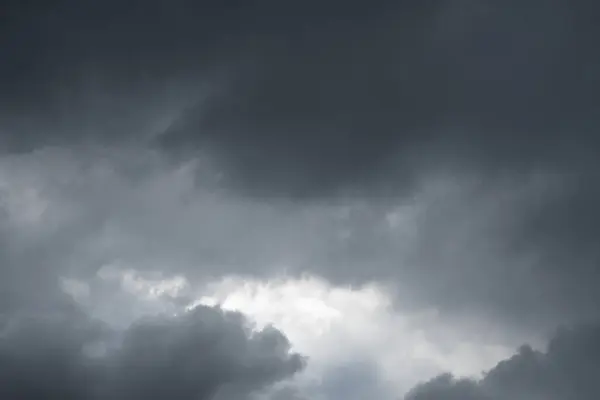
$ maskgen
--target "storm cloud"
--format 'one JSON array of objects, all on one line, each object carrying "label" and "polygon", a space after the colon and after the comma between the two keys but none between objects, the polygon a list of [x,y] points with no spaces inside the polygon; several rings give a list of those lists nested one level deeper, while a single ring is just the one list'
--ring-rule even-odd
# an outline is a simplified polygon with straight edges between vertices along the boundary
[{"label": "storm cloud", "polygon": [[164,133],[162,140],[168,147],[209,148],[223,161],[232,184],[257,195],[319,196],[366,190],[372,195],[385,195],[405,187],[424,167],[461,167],[519,172],[534,168],[576,168],[599,147],[595,138],[597,85],[593,70],[599,61],[592,42],[597,28],[588,18],[592,11],[588,2],[530,2],[526,5],[510,2],[437,1],[416,5],[396,4],[361,19],[341,15],[337,18],[308,20],[305,30],[268,35],[257,42],[253,72],[234,81],[225,93],[183,115],[179,124]]},{"label": "storm cloud", "polygon": [[289,351],[289,342],[281,333],[273,329],[252,332],[251,327],[241,314],[200,306],[176,317],[160,316],[140,320],[124,331],[113,331],[99,321],[95,321],[69,310],[54,309],[50,312],[32,314],[2,315],[2,335],[0,339],[0,392],[4,398],[27,399],[53,398],[78,399],[144,399],[150,396],[157,399],[180,398],[185,399],[244,398],[301,370],[304,364],[304,358]]},{"label": "storm cloud", "polygon": [[[357,313],[322,294],[347,290],[362,299],[364,287],[385,286],[386,300],[374,300],[389,330],[405,315],[434,315],[427,328],[410,327],[433,336],[412,343],[435,343],[435,349],[463,345],[503,348],[546,335],[559,325],[573,326],[600,319],[599,228],[600,176],[599,99],[598,5],[588,0],[476,1],[281,1],[210,2],[33,0],[4,2],[0,26],[0,312],[12,321],[36,311],[33,320],[16,324],[3,337],[3,374],[23,376],[23,390],[36,389],[66,397],[160,394],[158,374],[178,386],[183,398],[193,392],[206,397],[217,381],[223,398],[245,396],[255,389],[277,390],[272,396],[339,396],[345,393],[379,393],[382,380],[370,355],[323,374],[324,383],[309,394],[295,384],[276,389],[272,386],[301,368],[284,343],[286,331],[244,336],[244,317],[204,308],[175,317],[155,317],[159,312],[172,314],[206,296],[205,289],[232,280],[275,288],[278,279],[290,280],[285,304],[304,304],[303,313],[328,299],[327,317],[336,321],[357,320]],[[509,396],[489,386],[505,365],[556,359],[555,344],[575,333],[560,333],[545,353],[526,350],[494,368],[481,380],[439,377],[417,390],[414,397],[434,393]],[[211,326],[233,342],[217,355],[226,378],[211,377],[205,365],[184,357],[179,365],[168,353],[218,351],[206,344],[204,326]],[[90,334],[122,343],[101,358],[84,356],[79,350]],[[162,349],[155,341],[174,341],[163,356],[150,352],[152,370],[137,367],[143,344]],[[276,300],[263,303],[257,294],[243,315],[268,315]],[[298,293],[306,276],[326,282],[307,299]],[[244,359],[232,349],[264,352],[268,358]],[[155,294],[183,282],[187,287],[169,298]],[[345,330],[348,335],[384,333],[384,328]],[[68,323],[47,322],[45,315],[56,313],[70,318]],[[462,327],[450,340],[442,333],[449,325]],[[222,284],[228,299],[243,290]],[[45,348],[37,337],[46,330],[52,344]],[[348,343],[366,343],[380,351],[372,339],[354,338]],[[54,356],[59,367],[41,378]],[[445,360],[418,371],[435,371]],[[239,369],[241,364],[257,366],[250,372]],[[162,373],[163,363],[172,363],[169,374]],[[201,379],[189,382],[188,369]],[[50,384],[63,381],[65,390]]]}]

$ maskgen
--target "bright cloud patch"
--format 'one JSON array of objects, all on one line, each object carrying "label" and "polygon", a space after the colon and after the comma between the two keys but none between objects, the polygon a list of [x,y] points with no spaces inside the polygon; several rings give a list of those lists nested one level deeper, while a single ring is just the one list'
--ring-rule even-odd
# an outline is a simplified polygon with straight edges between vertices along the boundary
[{"label": "bright cloud patch", "polygon": [[[393,296],[379,285],[368,285],[356,288],[332,286],[323,280],[313,277],[299,279],[280,279],[265,281],[230,278],[208,285],[203,296],[195,304],[219,305],[225,309],[239,311],[245,314],[260,327],[271,324],[286,334],[295,350],[310,357],[309,366],[299,382],[308,391],[317,387],[330,396],[339,396],[343,388],[372,384],[366,380],[376,380],[378,395],[396,397],[417,382],[442,371],[452,371],[458,375],[477,375],[511,353],[513,349],[492,343],[461,341],[459,328],[441,322],[434,310],[405,314],[395,311],[392,305]],[[439,335],[446,333],[453,341],[452,345],[438,340]],[[358,371],[370,368],[376,371],[369,376]],[[347,382],[335,384],[340,375],[346,376]],[[354,396],[360,397],[361,393],[360,389],[354,391]]]},{"label": "bright cloud patch", "polygon": [[286,335],[295,351],[310,358],[306,370],[292,381],[275,387],[277,398],[291,389],[295,395],[326,400],[339,398],[354,399],[372,396],[382,399],[397,398],[417,383],[449,370],[457,376],[477,376],[513,352],[513,347],[497,343],[491,338],[486,341],[468,336],[465,328],[445,320],[434,310],[427,310],[407,312],[394,307],[394,294],[383,286],[375,284],[353,287],[334,286],[322,279],[312,276],[266,280],[243,279],[239,277],[228,277],[195,289],[182,277],[147,276],[122,266],[112,265],[101,269],[95,279],[85,284],[72,279],[63,279],[63,290],[82,303],[95,316],[117,325],[123,325],[143,315],[178,312],[181,302],[172,303],[178,297],[184,301],[194,295],[196,299],[187,305],[188,310],[198,305],[219,306],[226,310],[242,312],[258,331],[272,325]]}]

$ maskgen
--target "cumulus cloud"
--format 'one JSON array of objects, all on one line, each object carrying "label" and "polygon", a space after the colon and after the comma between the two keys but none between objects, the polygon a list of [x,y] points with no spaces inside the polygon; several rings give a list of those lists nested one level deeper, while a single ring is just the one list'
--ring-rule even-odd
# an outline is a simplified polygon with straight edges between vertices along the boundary
[{"label": "cumulus cloud", "polygon": [[3,316],[0,344],[0,392],[4,398],[27,399],[54,398],[77,399],[145,399],[149,396],[159,399],[179,398],[184,399],[243,398],[276,382],[290,377],[302,369],[305,361],[303,357],[289,351],[289,341],[273,327],[254,332],[242,315],[207,307],[198,307],[177,316],[154,316],[139,320],[124,331],[115,331],[82,315],[54,310],[53,314]]},{"label": "cumulus cloud", "polygon": [[442,375],[416,387],[405,396],[406,400],[442,400],[465,399],[473,400],[542,399],[554,400],[573,399],[583,400],[599,398],[600,392],[598,385],[600,328],[596,323],[568,328],[562,328],[550,341],[545,351],[537,351],[526,345],[521,347],[517,354],[501,362],[487,372],[481,380],[457,379],[450,374]]}]

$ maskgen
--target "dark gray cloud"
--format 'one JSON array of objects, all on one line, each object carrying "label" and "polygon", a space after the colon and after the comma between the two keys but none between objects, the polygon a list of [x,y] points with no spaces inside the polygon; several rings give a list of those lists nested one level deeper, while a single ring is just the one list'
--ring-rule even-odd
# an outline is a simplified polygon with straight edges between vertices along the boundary
[{"label": "dark gray cloud", "polygon": [[[5,60],[0,67],[0,146],[1,150],[0,293],[23,307],[45,303],[60,276],[89,278],[102,266],[118,261],[135,269],[159,270],[199,280],[230,274],[267,276],[285,269],[290,273],[313,272],[337,283],[390,282],[400,286],[403,306],[432,306],[446,315],[477,315],[513,326],[543,327],[597,316],[600,253],[597,204],[600,200],[598,93],[597,4],[588,0],[500,1],[359,2],[347,1],[260,2],[118,1],[31,1],[7,1],[0,22],[0,48]],[[195,188],[189,179],[188,160],[194,162]]]},{"label": "dark gray cloud", "polygon": [[2,146],[12,151],[23,151],[43,145],[86,139],[114,140],[137,133],[139,119],[147,119],[147,104],[156,104],[162,112],[169,99],[179,100],[183,93],[200,90],[197,84],[233,71],[238,75],[263,52],[282,39],[303,33],[307,18],[321,26],[326,26],[341,11],[344,18],[357,19],[364,15],[364,7],[335,2],[325,6],[313,1],[284,5],[274,1],[222,3],[210,1],[201,4],[183,0],[169,3],[161,0],[120,2],[111,0],[84,4],[69,0],[43,2],[8,2],[4,9],[1,46],[7,60],[0,71],[3,99],[8,99],[2,113],[2,128],[11,135],[3,137]]},{"label": "dark gray cloud", "polygon": [[165,145],[190,151],[190,146],[207,147],[222,160],[231,184],[257,196],[321,196],[339,192],[377,190],[370,195],[384,195],[406,187],[425,164],[441,168],[459,165],[472,168],[522,172],[534,167],[572,168],[592,156],[599,143],[593,139],[598,121],[593,107],[597,100],[597,82],[592,71],[599,61],[593,43],[596,26],[588,18],[595,10],[586,2],[533,2],[521,7],[512,2],[438,2],[409,6],[404,3],[359,20],[332,19],[321,25],[307,18],[304,32],[294,35],[265,36],[256,46],[253,72],[233,83],[227,92],[192,111],[163,136]]},{"label": "dark gray cloud", "polygon": [[[43,3],[11,2],[6,11],[2,46],[8,56],[2,70],[3,97],[10,100],[4,113],[4,127],[20,134],[10,140],[27,147],[60,140],[56,135],[71,140],[90,134],[121,137],[131,130],[132,119],[145,118],[140,104],[161,103],[201,80],[211,79],[215,70],[228,71],[226,89],[185,116],[181,124],[165,134],[164,143],[170,147],[209,146],[225,162],[234,185],[251,192],[313,196],[370,181],[380,174],[389,176],[386,167],[391,163],[397,173],[412,175],[411,154],[422,147],[435,154],[434,160],[449,158],[511,168],[541,162],[573,161],[573,153],[594,152],[580,141],[593,135],[598,90],[594,72],[599,60],[594,48],[596,6],[591,2],[534,1],[525,6],[515,2],[483,1],[433,1],[416,5],[405,2],[380,1],[369,3],[332,1],[325,5],[312,1],[284,5],[269,1],[230,4],[150,1],[81,3],[66,0]],[[41,127],[53,135],[40,135]],[[175,84],[178,93],[168,94]]]},{"label": "dark gray cloud", "polygon": [[0,393],[3,398],[34,399],[48,398],[83,399],[144,399],[150,397],[160,399],[211,399],[223,392],[229,395],[221,398],[247,398],[252,392],[260,390],[301,370],[304,364],[304,357],[290,352],[288,339],[273,328],[251,333],[251,328],[241,315],[201,306],[175,317],[154,317],[137,321],[124,332],[115,332],[82,314],[56,308],[52,312],[2,315],[0,343]]},{"label": "dark gray cloud", "polygon": [[406,400],[452,400],[457,399],[480,400],[533,400],[537,399],[560,400],[566,399],[585,400],[598,398],[600,391],[598,386],[600,346],[600,328],[596,323],[570,328],[562,328],[552,339],[544,352],[538,351],[523,345],[514,356],[501,362],[485,374],[481,380],[457,379],[448,374],[440,376],[416,387],[405,396]]}]

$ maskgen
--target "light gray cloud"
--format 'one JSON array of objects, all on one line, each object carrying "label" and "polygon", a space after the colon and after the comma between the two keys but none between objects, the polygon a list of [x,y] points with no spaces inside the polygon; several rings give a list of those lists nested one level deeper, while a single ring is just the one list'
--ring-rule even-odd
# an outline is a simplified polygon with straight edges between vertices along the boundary
[{"label": "light gray cloud", "polygon": [[[575,229],[590,219],[578,215],[586,207],[560,215],[563,202],[581,187],[567,175],[542,172],[516,177],[510,174],[492,179],[480,173],[425,173],[409,197],[398,196],[382,199],[343,197],[305,203],[283,199],[251,199],[223,189],[213,175],[219,171],[211,164],[194,163],[172,164],[159,152],[128,147],[103,149],[82,147],[58,148],[2,157],[3,179],[5,270],[36,294],[58,276],[88,280],[104,267],[116,265],[132,270],[162,272],[201,282],[229,274],[264,277],[309,272],[342,284],[384,281],[397,287],[404,307],[434,307],[445,313],[481,316],[529,328],[552,328],[556,323],[592,317],[597,313],[594,268],[597,252],[593,245],[594,227],[588,223],[588,235],[577,239],[564,227],[573,222]],[[195,168],[202,168],[207,178],[199,181]]]}]

